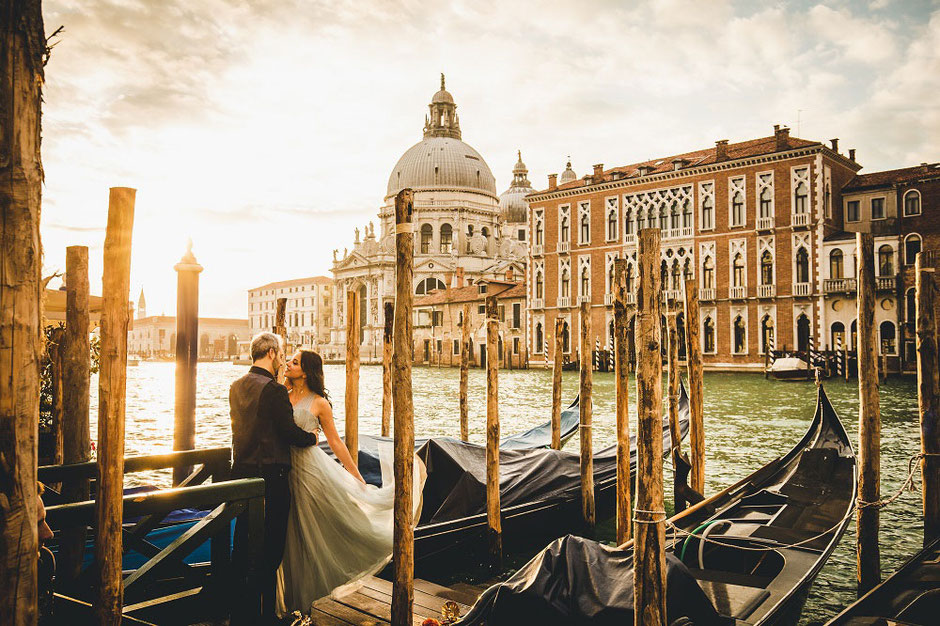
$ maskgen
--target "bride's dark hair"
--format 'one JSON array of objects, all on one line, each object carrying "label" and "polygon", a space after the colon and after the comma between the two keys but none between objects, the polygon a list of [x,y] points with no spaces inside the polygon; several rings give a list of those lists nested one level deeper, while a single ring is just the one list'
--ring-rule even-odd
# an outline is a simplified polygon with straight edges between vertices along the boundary
[{"label": "bride's dark hair", "polygon": [[306,385],[310,390],[324,398],[330,403],[329,393],[325,388],[323,366],[323,362],[321,356],[313,350],[300,350],[300,362],[301,368],[305,375]]}]

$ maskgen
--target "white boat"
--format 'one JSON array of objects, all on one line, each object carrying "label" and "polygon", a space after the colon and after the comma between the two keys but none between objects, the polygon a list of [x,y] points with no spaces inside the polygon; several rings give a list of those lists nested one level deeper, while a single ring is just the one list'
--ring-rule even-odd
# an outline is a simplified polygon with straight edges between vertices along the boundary
[{"label": "white boat", "polygon": [[783,357],[775,360],[773,364],[768,369],[768,374],[773,378],[781,380],[808,380],[813,378],[813,371],[809,366],[807,362],[800,358],[796,357]]}]

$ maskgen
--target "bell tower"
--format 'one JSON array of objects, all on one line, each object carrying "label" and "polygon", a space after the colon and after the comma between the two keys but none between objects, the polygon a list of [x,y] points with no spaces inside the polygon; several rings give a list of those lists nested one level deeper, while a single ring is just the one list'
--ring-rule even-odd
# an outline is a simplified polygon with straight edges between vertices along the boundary
[{"label": "bell tower", "polygon": [[441,77],[440,90],[435,93],[429,106],[430,114],[426,119],[424,129],[424,138],[447,137],[461,140],[461,134],[458,117],[456,113],[456,106],[452,97],[445,87],[445,77],[442,72]]}]

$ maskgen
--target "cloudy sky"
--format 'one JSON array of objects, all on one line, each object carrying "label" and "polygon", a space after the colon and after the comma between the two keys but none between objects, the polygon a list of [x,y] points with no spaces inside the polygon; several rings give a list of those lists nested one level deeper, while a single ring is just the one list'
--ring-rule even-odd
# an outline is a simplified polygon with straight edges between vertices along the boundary
[{"label": "cloudy sky", "polygon": [[443,71],[458,107],[464,137],[489,163],[501,192],[508,186],[517,148],[521,149],[535,187],[546,187],[546,174],[562,170],[568,154],[580,176],[600,162],[608,167],[710,146],[718,139],[740,140],[769,135],[774,123],[789,124],[794,135],[818,141],[839,137],[843,151],[854,146],[866,172],[940,160],[940,1],[882,0],[855,2],[662,1],[658,2],[329,0],[45,0],[46,33],[64,26],[46,70],[43,158],[46,175],[42,227],[46,272],[63,268],[66,245],[90,246],[92,290],[100,293],[101,257],[109,186],[137,188],[131,292],[134,299],[143,285],[151,314],[175,314],[175,264],[191,237],[202,272],[201,314],[246,316],[246,289],[274,280],[329,273],[332,249],[352,245],[352,229],[375,219],[392,166],[406,149],[420,139],[426,107]]}]

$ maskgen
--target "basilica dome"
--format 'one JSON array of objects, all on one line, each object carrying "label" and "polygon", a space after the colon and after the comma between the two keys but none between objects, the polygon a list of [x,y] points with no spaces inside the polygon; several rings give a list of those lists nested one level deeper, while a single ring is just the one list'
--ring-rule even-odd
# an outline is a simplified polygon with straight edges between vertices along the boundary
[{"label": "basilica dome", "polygon": [[393,196],[406,187],[416,191],[443,190],[478,192],[496,199],[495,179],[489,167],[477,151],[462,141],[456,107],[450,93],[446,91],[442,74],[440,90],[435,93],[429,106],[430,114],[426,117],[423,140],[407,150],[394,166],[388,181],[386,197]]},{"label": "basilica dome", "polygon": [[527,178],[528,170],[522,159],[520,150],[518,154],[518,160],[513,169],[513,180],[510,186],[499,198],[500,209],[503,220],[508,223],[525,223],[528,219],[528,206],[524,196],[534,192],[530,182]]}]

